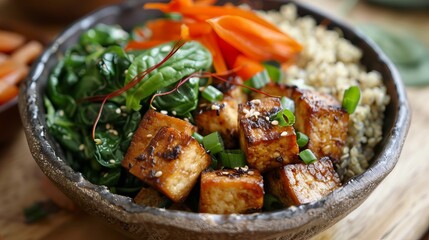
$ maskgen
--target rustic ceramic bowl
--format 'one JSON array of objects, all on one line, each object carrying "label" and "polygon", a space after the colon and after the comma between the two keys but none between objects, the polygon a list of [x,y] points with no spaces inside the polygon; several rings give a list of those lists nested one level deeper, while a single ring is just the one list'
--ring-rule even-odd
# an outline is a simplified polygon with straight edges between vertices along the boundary
[{"label": "rustic ceramic bowl", "polygon": [[[341,23],[305,6],[298,6],[300,16],[312,15],[317,21],[327,23],[329,28],[338,28],[342,30],[345,37],[363,50],[364,56],[362,62],[369,70],[378,70],[382,75],[391,101],[386,110],[386,117],[382,142],[376,147],[376,154],[368,170],[352,179],[331,194],[319,201],[278,211],[247,215],[233,214],[229,215],[201,214],[139,206],[133,203],[131,199],[110,193],[106,187],[94,185],[83,178],[81,174],[72,170],[65,162],[59,146],[48,134],[45,123],[45,110],[43,104],[44,91],[48,76],[61,54],[71,45],[76,42],[81,32],[98,23],[119,24],[128,29],[135,24],[158,15],[156,11],[144,11],[139,3],[129,1],[123,4],[107,7],[84,18],[74,24],[61,34],[45,52],[34,66],[30,75],[20,93],[20,110],[28,141],[32,154],[42,170],[66,194],[88,213],[100,217],[123,232],[135,238],[166,239],[248,239],[255,239],[281,237],[285,239],[304,239],[314,235],[334,224],[361,204],[394,167],[399,157],[410,122],[410,114],[405,91],[398,73],[383,53],[363,36]],[[263,9],[276,9],[287,1],[251,1]]]}]

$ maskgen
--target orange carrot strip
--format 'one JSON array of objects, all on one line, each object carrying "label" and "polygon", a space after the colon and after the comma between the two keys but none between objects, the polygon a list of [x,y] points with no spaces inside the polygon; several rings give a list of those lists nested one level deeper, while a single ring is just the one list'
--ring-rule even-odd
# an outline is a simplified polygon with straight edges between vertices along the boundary
[{"label": "orange carrot strip", "polygon": [[148,3],[144,5],[144,9],[157,9],[166,13],[173,12],[177,12],[182,14],[183,16],[195,19],[200,21],[205,20],[216,17],[227,15],[239,16],[260,24],[261,25],[273,30],[279,32],[281,31],[274,25],[260,17],[255,13],[251,11],[233,6],[229,5],[225,6],[215,6],[197,5],[193,5],[184,7],[180,7],[170,4]]},{"label": "orange carrot strip", "polygon": [[31,41],[19,48],[11,55],[11,59],[17,62],[24,64],[29,64],[40,55],[43,49],[43,48],[42,44],[36,41]]},{"label": "orange carrot strip", "polygon": [[6,83],[10,85],[16,85],[24,79],[27,75],[29,71],[29,69],[26,65],[22,65],[15,70],[8,74],[0,78],[0,81]]},{"label": "orange carrot strip", "polygon": [[5,103],[9,101],[15,97],[16,96],[17,96],[19,91],[17,86],[8,84],[8,83],[1,81],[0,82],[0,105]]},{"label": "orange carrot strip", "polygon": [[219,47],[222,51],[222,52],[225,62],[229,69],[233,69],[236,59],[241,53],[236,49],[222,39],[216,34],[213,35],[215,36]]},{"label": "orange carrot strip", "polygon": [[0,30],[0,52],[11,52],[13,51],[24,43],[25,39],[25,37],[24,36],[20,34],[7,31]]},{"label": "orange carrot strip", "polygon": [[159,45],[165,43],[169,41],[170,40],[150,40],[148,41],[129,41],[126,46],[125,49],[126,51],[135,50],[148,49]]},{"label": "orange carrot strip", "polygon": [[195,5],[206,6],[213,5],[215,4],[217,0],[195,0],[195,4],[194,2]]},{"label": "orange carrot strip", "polygon": [[263,65],[259,62],[251,59],[243,55],[239,55],[236,59],[234,66],[237,70],[236,72],[238,76],[239,76],[245,81],[251,78],[258,73],[264,70],[265,69]]},{"label": "orange carrot strip", "polygon": [[247,56],[257,61],[275,60],[283,62],[288,60],[301,51],[302,46],[291,37],[283,33],[278,32],[250,20],[237,16],[223,16],[216,18],[207,20],[219,37]]},{"label": "orange carrot strip", "polygon": [[149,21],[147,22],[146,26],[151,32],[150,40],[168,40],[177,39],[180,37],[181,29],[182,22],[166,19],[155,19],[157,20]]},{"label": "orange carrot strip", "polygon": [[213,65],[217,73],[223,73],[227,71],[228,69],[225,62],[223,54],[219,46],[214,32],[212,32],[212,33],[204,35],[199,39],[198,40],[211,52],[213,60]]}]

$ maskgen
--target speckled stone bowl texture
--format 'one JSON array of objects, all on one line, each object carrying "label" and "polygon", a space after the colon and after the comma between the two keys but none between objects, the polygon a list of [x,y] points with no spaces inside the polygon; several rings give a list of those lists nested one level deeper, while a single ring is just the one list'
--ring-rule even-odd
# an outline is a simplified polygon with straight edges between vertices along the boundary
[{"label": "speckled stone bowl texture", "polygon": [[[341,23],[310,8],[298,5],[299,16],[311,15],[319,22],[328,22],[328,28],[341,28],[345,37],[364,51],[362,63],[370,70],[378,70],[382,75],[391,101],[386,110],[386,118],[383,130],[383,139],[376,149],[376,154],[368,170],[344,184],[343,186],[321,200],[313,203],[285,209],[280,211],[246,215],[235,214],[229,215],[201,214],[139,206],[133,203],[130,198],[110,193],[106,187],[94,185],[83,178],[81,174],[72,170],[65,162],[59,145],[48,135],[45,120],[45,110],[43,104],[43,97],[48,77],[53,67],[66,49],[77,41],[79,34],[98,23],[119,24],[127,29],[150,18],[158,17],[159,13],[155,11],[146,11],[141,8],[142,2],[130,1],[123,4],[107,7],[87,16],[76,22],[64,31],[46,50],[34,65],[30,74],[20,93],[19,108],[31,153],[43,172],[66,194],[88,213],[100,217],[117,229],[136,239],[261,239],[270,238],[291,239],[305,239],[322,231],[337,222],[361,204],[394,167],[399,157],[410,123],[410,112],[403,84],[397,71],[384,54],[361,34]],[[251,1],[253,7],[264,9],[276,9],[288,1],[269,1]]]}]

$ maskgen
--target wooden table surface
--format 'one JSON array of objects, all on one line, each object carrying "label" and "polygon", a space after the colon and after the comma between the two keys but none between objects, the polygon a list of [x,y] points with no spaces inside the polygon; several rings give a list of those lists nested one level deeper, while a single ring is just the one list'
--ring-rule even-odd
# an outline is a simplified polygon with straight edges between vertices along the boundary
[{"label": "wooden table surface", "polygon": [[[426,101],[429,95],[429,87],[407,88],[409,100],[412,108],[412,121],[410,130],[402,152],[401,158],[393,171],[379,186],[365,202],[348,216],[324,232],[317,236],[312,240],[331,239],[419,239],[425,233],[429,226],[429,143],[428,139],[429,133],[429,106]],[[97,219],[79,211],[60,210],[41,221],[31,224],[26,224],[23,215],[23,209],[38,201],[45,201],[49,199],[42,186],[43,175],[30,155],[22,127],[8,143],[0,144],[0,240],[7,239],[127,239],[122,235],[114,231]],[[405,29],[416,34],[429,46],[429,11],[425,10],[413,11],[403,11],[396,9],[386,9],[376,6],[371,6],[361,2],[346,16],[338,16],[353,24],[365,22],[374,22],[384,25],[396,26],[396,29]],[[33,22],[15,11],[9,11],[12,7],[3,0],[0,0],[0,25],[18,26],[22,29],[30,29],[34,35],[40,30],[45,38],[52,38],[63,25]],[[338,0],[321,0],[317,1],[305,0],[308,4],[313,4],[332,14],[337,14],[345,2]]]}]

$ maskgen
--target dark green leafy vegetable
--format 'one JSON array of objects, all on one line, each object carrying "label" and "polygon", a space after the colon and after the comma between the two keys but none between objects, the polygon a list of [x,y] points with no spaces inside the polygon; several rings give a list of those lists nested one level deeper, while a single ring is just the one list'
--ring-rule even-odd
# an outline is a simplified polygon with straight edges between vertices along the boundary
[{"label": "dark green leafy vegetable", "polygon": [[[210,52],[200,44],[194,41],[190,41],[185,44],[166,62],[161,66],[153,71],[143,78],[141,82],[131,89],[126,94],[126,104],[127,108],[136,111],[140,110],[141,106],[141,101],[147,98],[153,94],[159,89],[172,85],[190,74],[208,69],[211,65],[212,59]],[[168,43],[153,48],[136,57],[136,58],[128,69],[126,76],[125,84],[130,82],[142,72],[148,68],[160,62],[165,58],[172,48],[173,43]]]},{"label": "dark green leafy vegetable", "polygon": [[[153,102],[153,106],[160,110],[165,110],[169,112],[174,112],[176,115],[181,117],[186,116],[192,111],[196,109],[198,103],[199,83],[198,78],[191,78],[181,86],[175,91],[169,94],[161,96],[156,97]],[[157,93],[161,93],[171,91],[175,86],[174,85],[158,90]]]}]

